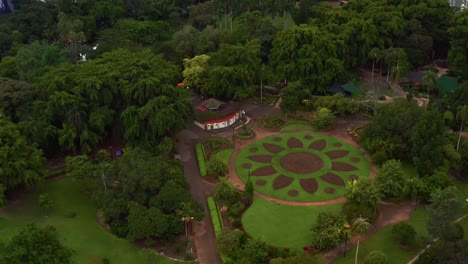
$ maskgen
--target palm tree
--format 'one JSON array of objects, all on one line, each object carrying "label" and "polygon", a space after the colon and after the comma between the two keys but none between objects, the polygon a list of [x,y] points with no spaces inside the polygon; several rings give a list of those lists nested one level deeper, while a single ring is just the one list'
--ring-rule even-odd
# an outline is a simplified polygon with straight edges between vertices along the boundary
[{"label": "palm tree", "polygon": [[380,60],[381,54],[380,49],[376,48],[373,48],[369,53],[368,57],[372,59],[372,85],[374,85],[374,78],[375,62]]},{"label": "palm tree", "polygon": [[425,86],[427,89],[427,99],[428,101],[425,107],[425,111],[427,108],[428,103],[429,105],[429,92],[434,90],[436,86],[437,82],[437,76],[433,71],[429,70],[424,73],[422,81],[424,87]]},{"label": "palm tree", "polygon": [[[360,234],[366,233],[366,232],[372,228],[372,225],[369,223],[367,218],[359,217],[355,219],[352,224],[352,230],[357,233]],[[359,244],[360,240],[358,240],[355,258],[355,264],[357,264],[357,260],[359,248]]]},{"label": "palm tree", "polygon": [[456,150],[458,151],[459,149],[461,138],[461,134],[463,130],[464,126],[464,119],[467,117],[468,113],[468,105],[462,105],[464,106],[459,106],[457,112],[456,116],[457,120],[461,118],[461,122],[457,146]]}]

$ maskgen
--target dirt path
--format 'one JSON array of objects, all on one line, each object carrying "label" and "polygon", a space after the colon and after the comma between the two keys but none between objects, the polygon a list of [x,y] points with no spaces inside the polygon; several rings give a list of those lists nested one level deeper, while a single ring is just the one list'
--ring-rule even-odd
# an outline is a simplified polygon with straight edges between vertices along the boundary
[{"label": "dirt path", "polygon": [[[348,240],[347,245],[347,252],[356,246],[359,240],[361,242],[369,238],[380,230],[385,226],[404,221],[408,220],[415,207],[410,200],[409,200],[398,203],[394,203],[382,202],[380,209],[380,213],[378,217],[371,230],[367,234],[363,235],[357,235]],[[344,252],[344,243],[327,252],[323,254],[325,258],[327,263],[332,263],[337,259],[343,256]]]}]

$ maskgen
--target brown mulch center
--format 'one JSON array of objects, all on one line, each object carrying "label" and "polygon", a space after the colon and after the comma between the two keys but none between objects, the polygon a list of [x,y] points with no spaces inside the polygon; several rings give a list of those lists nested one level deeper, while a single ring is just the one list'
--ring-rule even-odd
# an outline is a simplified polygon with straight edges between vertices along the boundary
[{"label": "brown mulch center", "polygon": [[336,190],[332,188],[326,188],[325,191],[327,194],[331,194],[335,193]]},{"label": "brown mulch center", "polygon": [[243,163],[245,164],[242,164],[242,168],[250,169],[252,166],[252,164],[247,163]]},{"label": "brown mulch center", "polygon": [[340,162],[332,162],[332,170],[341,171],[352,171],[357,170],[357,167],[354,166],[346,163]]},{"label": "brown mulch center", "polygon": [[295,153],[290,153],[286,155],[280,159],[280,163],[281,167],[288,171],[295,173],[302,174],[307,174],[312,173],[321,169],[324,165],[324,161],[319,157],[311,153],[303,152],[293,152]]},{"label": "brown mulch center", "polygon": [[256,185],[262,186],[266,185],[267,182],[264,180],[258,180],[254,182],[256,183]]},{"label": "brown mulch center", "polygon": [[288,193],[289,196],[296,196],[300,193],[296,190],[289,190]]},{"label": "brown mulch center", "polygon": [[326,145],[326,141],[323,139],[316,141],[309,145],[309,146],[310,149],[314,149],[319,151],[323,151],[321,150],[325,149]]},{"label": "brown mulch center", "polygon": [[250,156],[247,158],[253,161],[264,163],[271,163],[273,156],[269,155],[253,155],[255,156]]},{"label": "brown mulch center", "polygon": [[264,143],[263,145],[266,150],[270,152],[275,154],[280,152],[284,150],[285,149],[277,145],[268,143]]},{"label": "brown mulch center", "polygon": [[306,135],[305,137],[304,135],[304,139],[310,140],[314,138],[310,135]]},{"label": "brown mulch center", "polygon": [[278,137],[273,138],[273,140],[277,142],[278,142],[282,140],[282,138]]},{"label": "brown mulch center", "polygon": [[303,148],[303,143],[298,139],[294,137],[292,137],[288,140],[287,144],[289,148]]},{"label": "brown mulch center", "polygon": [[356,175],[350,175],[347,177],[351,180],[357,180],[360,178]]},{"label": "brown mulch center", "polygon": [[276,177],[273,183],[273,189],[276,190],[281,189],[288,186],[292,183],[294,179],[292,177],[284,176],[286,175],[281,175],[277,177]]},{"label": "brown mulch center", "polygon": [[356,157],[352,157],[351,160],[351,161],[356,163],[360,162],[360,158]]},{"label": "brown mulch center", "polygon": [[253,153],[254,153],[258,151],[258,148],[257,147],[253,147],[248,150]]},{"label": "brown mulch center", "polygon": [[343,179],[335,174],[328,172],[330,173],[328,173],[324,175],[320,176],[321,179],[326,182],[334,185],[345,186],[345,183]]},{"label": "brown mulch center", "polygon": [[340,147],[343,145],[341,143],[337,142],[332,145],[335,147]]},{"label": "brown mulch center", "polygon": [[317,191],[318,187],[318,184],[316,179],[314,178],[310,178],[308,179],[300,179],[300,186],[307,192],[311,194],[313,194]]},{"label": "brown mulch center", "polygon": [[349,151],[345,150],[333,150],[335,151],[330,151],[325,153],[325,155],[326,155],[331,159],[336,159],[341,158],[349,154]]},{"label": "brown mulch center", "polygon": [[269,166],[264,166],[266,167],[261,167],[257,169],[250,174],[253,176],[268,176],[276,173],[276,171],[273,167]]}]

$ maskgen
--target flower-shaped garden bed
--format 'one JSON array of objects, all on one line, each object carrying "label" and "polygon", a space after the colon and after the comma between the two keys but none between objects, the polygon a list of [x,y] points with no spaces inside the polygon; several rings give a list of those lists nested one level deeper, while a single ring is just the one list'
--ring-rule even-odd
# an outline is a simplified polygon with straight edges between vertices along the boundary
[{"label": "flower-shaped garden bed", "polygon": [[288,201],[311,202],[334,199],[343,196],[346,183],[354,179],[369,177],[370,169],[370,164],[364,155],[352,145],[336,138],[312,133],[291,133],[271,136],[254,142],[244,147],[236,158],[235,166],[237,175],[245,182],[250,174],[255,190],[271,197]]}]

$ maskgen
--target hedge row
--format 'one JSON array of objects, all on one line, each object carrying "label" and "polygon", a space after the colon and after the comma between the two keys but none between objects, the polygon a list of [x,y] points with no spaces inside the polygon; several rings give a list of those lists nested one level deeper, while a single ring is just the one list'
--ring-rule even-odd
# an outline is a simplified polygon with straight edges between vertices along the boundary
[{"label": "hedge row", "polygon": [[[216,237],[217,240],[222,234],[223,226],[223,224],[222,217],[217,205],[217,204],[213,197],[209,197],[207,201],[208,202],[208,206]],[[229,262],[230,258],[221,252],[220,251],[220,255],[223,263]]]},{"label": "hedge row", "polygon": [[206,176],[207,174],[207,170],[205,154],[203,146],[201,143],[197,143],[199,144],[196,144],[196,154],[198,162],[200,173],[201,176]]}]

